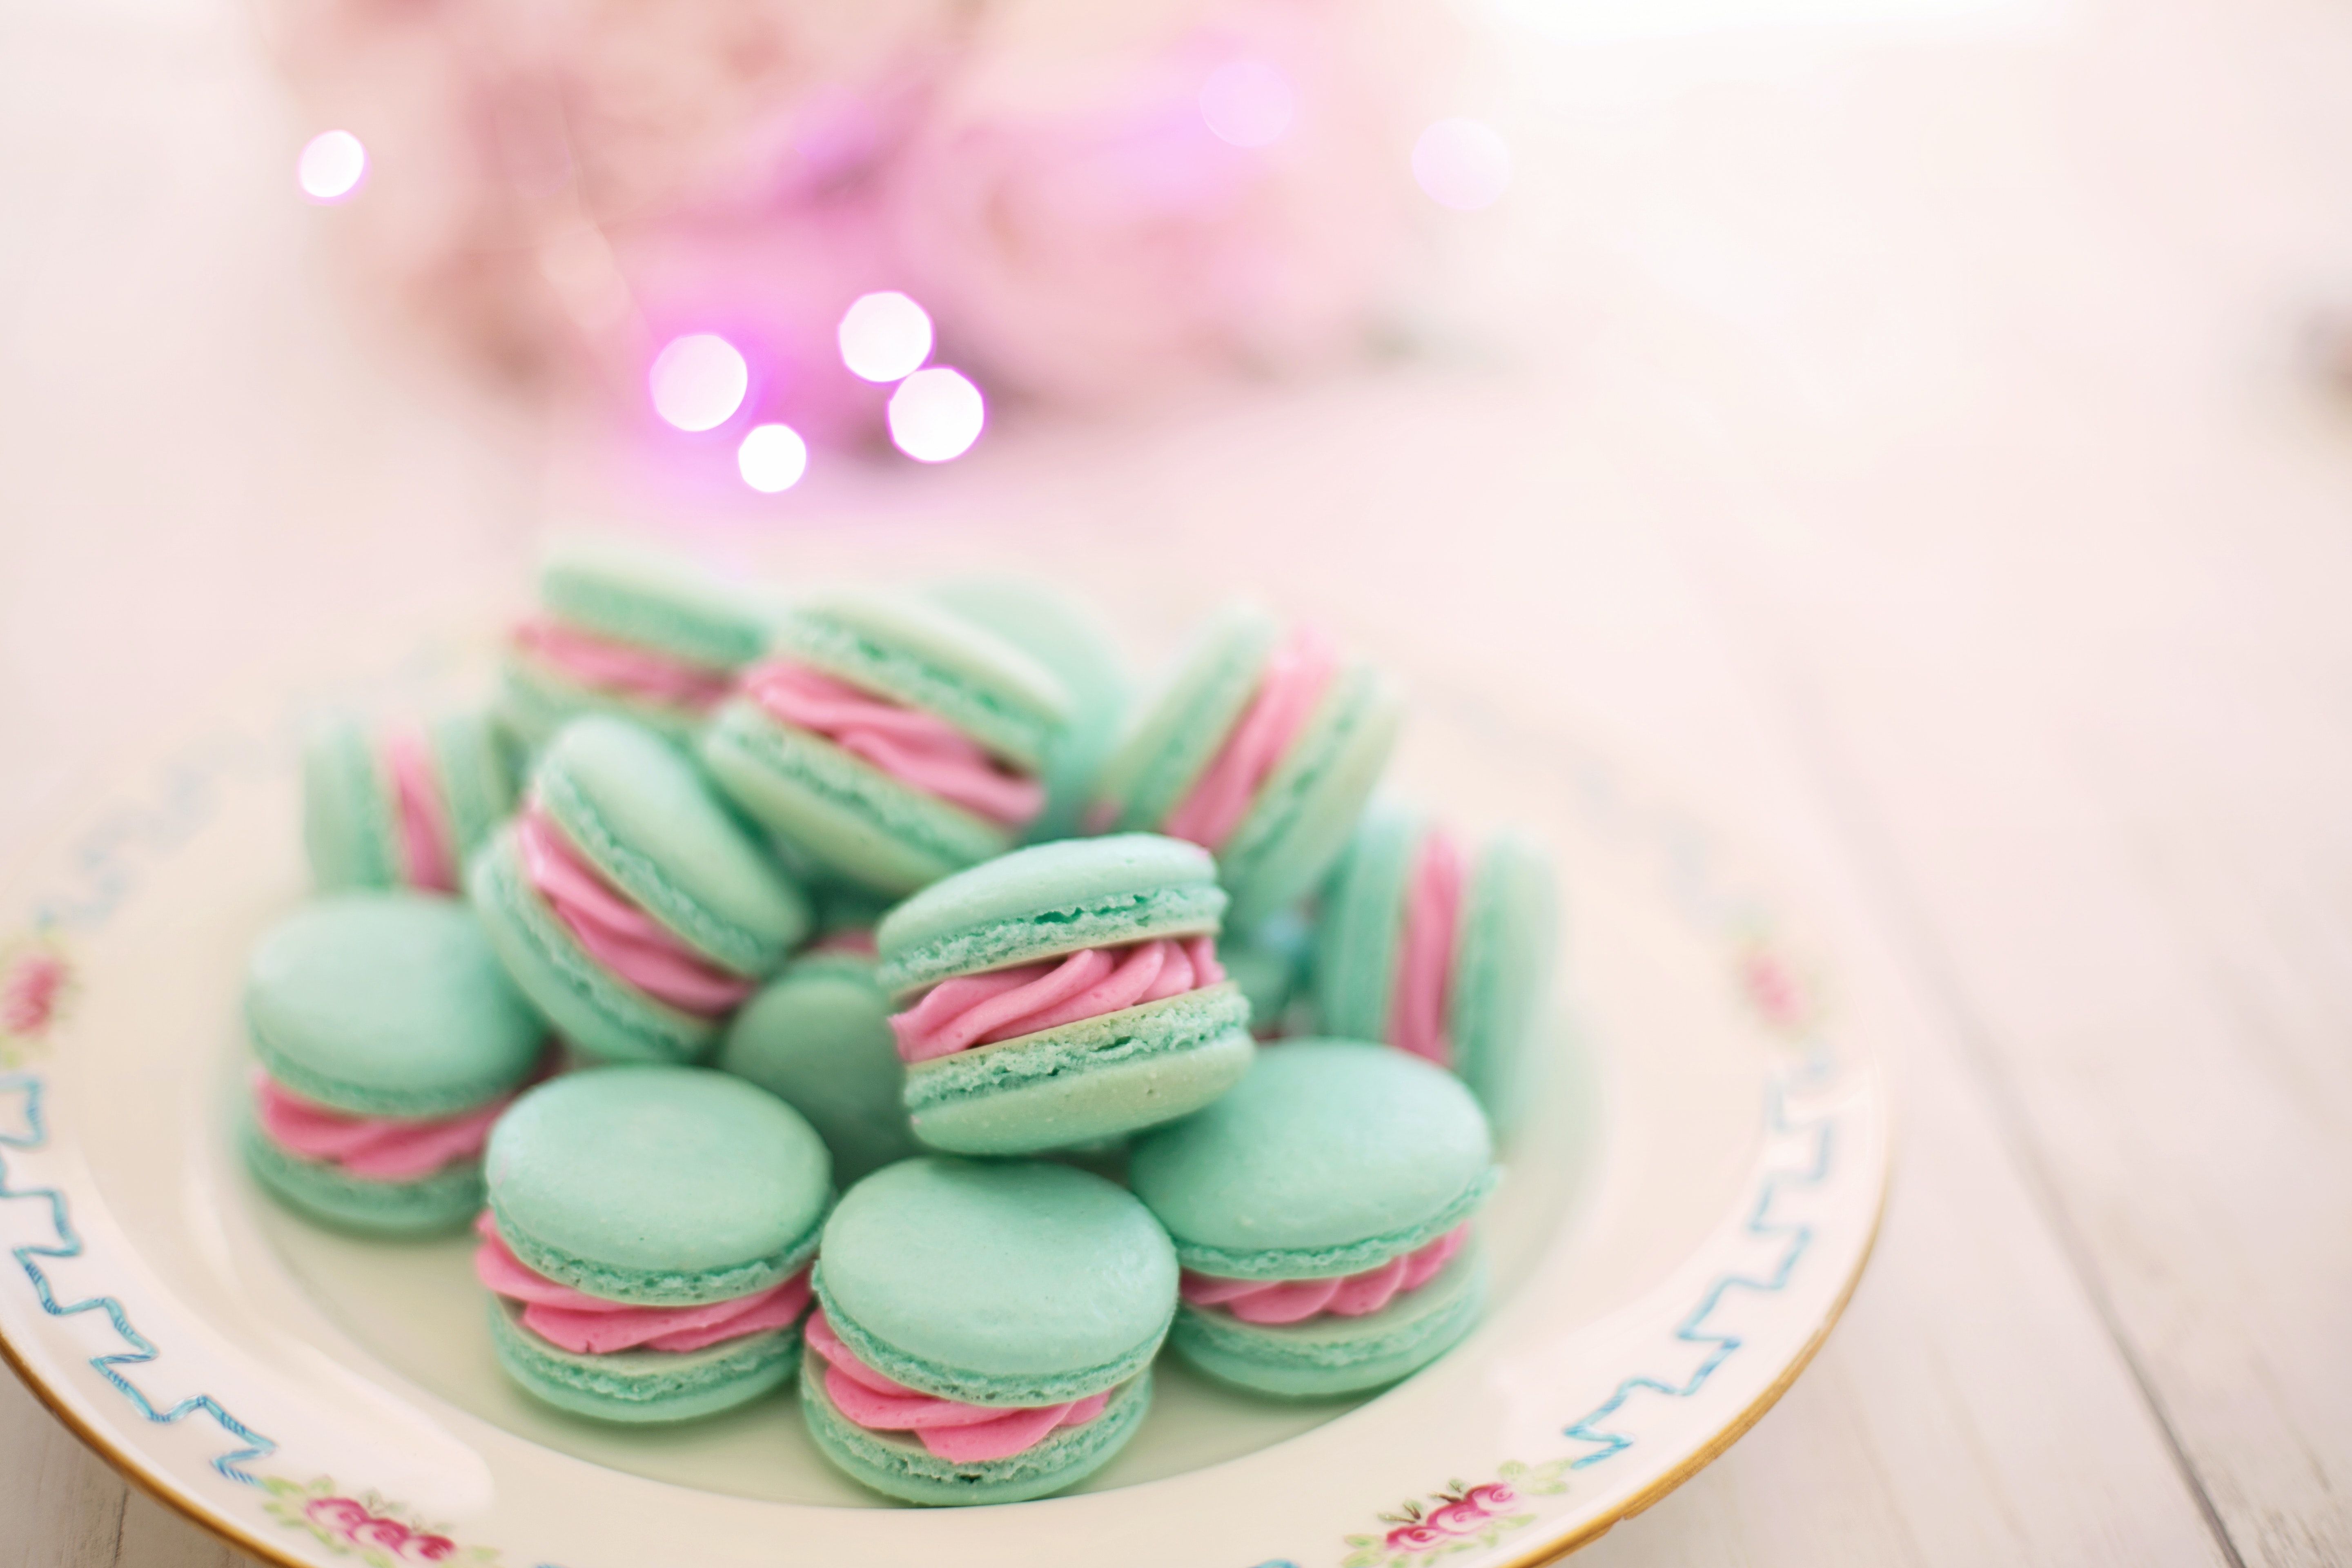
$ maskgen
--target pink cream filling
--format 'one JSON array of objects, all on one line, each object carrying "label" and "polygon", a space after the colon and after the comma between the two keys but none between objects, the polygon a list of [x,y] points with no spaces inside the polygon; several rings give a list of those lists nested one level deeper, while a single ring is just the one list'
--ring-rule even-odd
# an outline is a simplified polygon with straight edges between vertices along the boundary
[{"label": "pink cream filling", "polygon": [[1243,1321],[1267,1325],[1294,1323],[1322,1315],[1360,1317],[1381,1310],[1397,1296],[1420,1288],[1434,1277],[1463,1247],[1470,1227],[1465,1224],[1416,1250],[1398,1256],[1375,1268],[1340,1278],[1276,1281],[1228,1279],[1184,1271],[1179,1287],[1182,1301],[1197,1307],[1221,1306]]},{"label": "pink cream filling", "polygon": [[1200,777],[1161,824],[1161,832],[1216,851],[1241,824],[1258,792],[1295,741],[1339,669],[1338,650],[1318,631],[1301,626],[1272,655],[1254,699]]},{"label": "pink cream filling", "polygon": [[1043,811],[1046,790],[1037,779],[1013,772],[943,720],[866,691],[808,667],[784,660],[756,666],[742,677],[743,692],[776,721],[815,733],[913,787],[1006,827],[1022,827]]},{"label": "pink cream filling", "polygon": [[636,1348],[682,1353],[751,1334],[785,1327],[797,1321],[812,1298],[807,1268],[762,1291],[722,1301],[685,1308],[646,1306],[601,1300],[544,1278],[522,1263],[505,1244],[488,1210],[477,1216],[476,1231],[483,1238],[473,1258],[477,1279],[497,1295],[523,1304],[522,1323],[551,1344],[577,1354],[603,1354]]},{"label": "pink cream filling", "polygon": [[1451,837],[1441,831],[1430,834],[1423,846],[1408,886],[1388,1032],[1390,1044],[1443,1068],[1452,1066],[1453,1046],[1447,1032],[1447,1011],[1465,880],[1464,858]]},{"label": "pink cream filling", "polygon": [[449,893],[457,891],[454,843],[425,738],[415,731],[401,731],[390,735],[385,742],[385,764],[393,783],[404,880],[413,887]]},{"label": "pink cream filling", "polygon": [[734,1009],[756,988],[755,984],[709,964],[611,885],[579,855],[534,799],[517,818],[516,830],[527,876],[559,921],[601,964],[640,991],[683,1012],[700,1016],[718,1016]]},{"label": "pink cream filling", "polygon": [[638,646],[597,636],[546,616],[517,624],[510,636],[513,645],[582,685],[601,691],[700,713],[714,706],[728,694],[732,681],[729,671],[695,663]]},{"label": "pink cream filling", "polygon": [[1160,939],[1111,948],[1087,949],[1064,957],[944,981],[929,990],[914,1006],[889,1018],[902,1061],[921,1062],[1216,984],[1226,977],[1215,956],[1214,938],[1203,935],[1180,939]]},{"label": "pink cream filling", "polygon": [[825,1362],[824,1388],[827,1398],[845,1419],[868,1429],[913,1432],[930,1453],[958,1463],[992,1461],[1009,1458],[1034,1446],[1057,1428],[1082,1425],[1100,1415],[1108,1403],[1108,1391],[1074,1402],[1025,1408],[986,1407],[921,1394],[864,1366],[833,1331],[821,1309],[810,1320],[804,1331],[806,1349]]},{"label": "pink cream filling", "polygon": [[299,1097],[256,1068],[250,1078],[260,1127],[270,1142],[302,1158],[333,1164],[357,1176],[382,1181],[415,1181],[460,1161],[480,1157],[494,1122],[514,1097],[509,1095],[456,1117],[421,1121],[354,1116],[325,1108]]}]

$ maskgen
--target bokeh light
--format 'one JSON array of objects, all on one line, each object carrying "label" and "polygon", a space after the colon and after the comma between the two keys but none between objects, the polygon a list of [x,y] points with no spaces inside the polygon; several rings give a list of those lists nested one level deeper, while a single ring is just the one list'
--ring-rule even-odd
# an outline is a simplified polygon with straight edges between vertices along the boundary
[{"label": "bokeh light", "polygon": [[1201,89],[1198,106],[1212,133],[1229,143],[1243,148],[1265,147],[1279,140],[1290,127],[1296,110],[1295,93],[1288,79],[1278,68],[1262,60],[1246,59],[1229,62],[1212,71]]},{"label": "bokeh light", "polygon": [[753,489],[769,494],[780,493],[794,486],[805,475],[809,453],[803,438],[789,426],[774,422],[755,426],[744,438],[738,449],[738,468],[745,482]]},{"label": "bokeh light", "polygon": [[931,319],[918,302],[898,290],[865,294],[851,304],[838,325],[837,339],[844,363],[853,374],[871,383],[898,382],[919,369],[930,353],[934,339]]},{"label": "bokeh light", "polygon": [[985,405],[977,386],[959,372],[945,366],[918,371],[900,384],[888,401],[887,415],[892,441],[904,454],[923,462],[942,462],[963,455],[979,437],[985,423]]},{"label": "bokeh light", "polygon": [[1510,183],[1512,173],[1509,148],[1498,133],[1479,121],[1451,117],[1430,125],[1417,141],[1411,159],[1415,181],[1427,195],[1444,206],[1465,211],[1483,209],[1500,198]]},{"label": "bokeh light", "polygon": [[749,389],[749,367],[741,353],[727,340],[715,334],[700,333],[677,337],[663,348],[649,369],[649,387],[655,408],[665,422],[689,433],[709,430],[726,422],[740,408]]},{"label": "bokeh light", "polygon": [[320,133],[305,144],[297,159],[298,186],[308,200],[321,205],[341,202],[357,192],[368,169],[364,146],[352,132],[338,129]]}]

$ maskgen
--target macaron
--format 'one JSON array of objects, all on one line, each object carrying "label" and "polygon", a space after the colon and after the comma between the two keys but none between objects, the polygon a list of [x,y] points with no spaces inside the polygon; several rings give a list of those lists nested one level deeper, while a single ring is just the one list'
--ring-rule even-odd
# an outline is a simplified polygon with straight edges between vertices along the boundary
[{"label": "macaron", "polygon": [[685,754],[645,728],[610,717],[573,720],[545,749],[534,768],[520,811],[472,861],[467,888],[490,942],[517,984],[569,1043],[591,1056],[608,1059],[676,1061],[696,1058],[716,1041],[726,1021],[808,931],[812,917],[807,899],[714,795]]},{"label": "macaron", "polygon": [[782,605],[761,589],[720,577],[693,562],[635,545],[608,541],[577,541],[551,551],[539,572],[539,610],[510,629],[501,661],[500,718],[525,746],[536,751],[572,718],[594,711],[630,719],[679,740],[688,740],[732,686],[733,674],[760,653]]},{"label": "macaron", "polygon": [[744,672],[738,695],[721,707],[700,740],[701,757],[719,784],[743,811],[835,876],[897,896],[1010,849],[1046,808],[1045,767],[1070,715],[1070,700],[1061,681],[1026,653],[936,603],[910,595],[845,591],[803,602],[779,626],[765,658]]},{"label": "macaron", "polygon": [[827,1224],[814,1282],[820,1308],[809,1321],[800,1382],[803,1412],[820,1451],[851,1478],[889,1497],[929,1505],[1021,1501],[1061,1490],[1101,1468],[1131,1438],[1150,1404],[1150,1364],[1174,1312],[1178,1266],[1165,1234],[1138,1201],[1108,1181],[1066,1166],[1043,1163],[979,1163],[925,1156],[884,1168],[849,1190]]},{"label": "macaron", "polygon": [[458,892],[466,861],[512,808],[516,784],[505,745],[493,723],[482,713],[456,713],[415,725],[392,725],[373,731],[349,718],[333,719],[307,738],[303,757],[304,837],[315,884],[320,890],[408,887],[446,893]]},{"label": "macaron", "polygon": [[839,1180],[849,1183],[883,1165],[919,1152],[903,1102],[905,1074],[887,1020],[890,1005],[875,979],[877,965],[870,931],[832,934],[793,961],[736,1016],[722,1040],[713,1065],[765,1088],[795,1108],[815,1127],[831,1149]]},{"label": "macaron", "polygon": [[1455,1072],[1470,1086],[1497,1129],[1507,1129],[1519,1104],[1522,1070],[1546,1020],[1559,939],[1558,894],[1549,858],[1526,836],[1506,831],[1470,849],[1424,811],[1383,802],[1369,812],[1321,900],[1315,982],[1317,1025],[1328,1034],[1386,1042]]},{"label": "macaron", "polygon": [[1100,619],[1083,605],[1045,583],[1015,577],[970,576],[938,583],[929,590],[932,598],[1027,653],[1062,679],[1071,700],[1071,719],[1049,752],[1042,773],[1047,791],[1046,807],[1024,834],[1030,843],[1077,836],[1097,777],[1117,739],[1132,690],[1124,659]]},{"label": "macaron", "polygon": [[1342,851],[1393,747],[1402,720],[1402,702],[1387,680],[1370,667],[1345,657],[1315,629],[1293,626],[1255,607],[1241,605],[1213,619],[1177,664],[1156,698],[1141,705],[1099,778],[1089,826],[1157,832],[1199,843],[1215,855],[1221,879],[1234,899],[1229,919],[1237,929],[1251,926],[1309,894]]},{"label": "macaron", "polygon": [[940,881],[898,906],[878,927],[879,983],[898,1008],[889,1021],[908,1071],[904,1100],[918,1140],[957,1153],[1013,1154],[1090,1144],[1182,1116],[1209,1103],[1242,1079],[1253,1054],[1247,1002],[1220,968],[1213,947],[1226,900],[1208,855],[1193,845],[1145,834],[1034,845]]},{"label": "macaron", "polygon": [[307,1215],[362,1233],[412,1236],[462,1226],[482,1202],[482,1155],[492,1124],[542,1058],[544,1026],[501,969],[472,912],[461,902],[407,891],[351,892],[325,897],[303,907],[268,930],[250,954],[243,998],[255,1064],[239,1121],[239,1144],[249,1170],[270,1193]]},{"label": "macaron", "polygon": [[1468,1333],[1484,1306],[1485,1272],[1469,1234],[1471,1220],[1498,1179],[1485,1116],[1460,1080],[1420,1059],[1373,1043],[1316,1039],[1270,1046],[1235,1090],[1197,1115],[1137,1141],[1129,1154],[1129,1184],[1171,1234],[1184,1271],[1171,1347],[1195,1367],[1234,1386],[1285,1397],[1337,1396],[1381,1387],[1425,1365]]},{"label": "macaron", "polygon": [[809,1268],[833,1196],[828,1152],[813,1128],[790,1107],[754,1085],[704,1068],[639,1064],[589,1069],[551,1081],[519,1099],[492,1132],[486,1163],[488,1205],[478,1224],[477,1276],[494,1297],[488,1322],[500,1366],[528,1394],[563,1411],[622,1423],[677,1422],[735,1407],[783,1384],[799,1361],[802,1321],[810,1301]]}]

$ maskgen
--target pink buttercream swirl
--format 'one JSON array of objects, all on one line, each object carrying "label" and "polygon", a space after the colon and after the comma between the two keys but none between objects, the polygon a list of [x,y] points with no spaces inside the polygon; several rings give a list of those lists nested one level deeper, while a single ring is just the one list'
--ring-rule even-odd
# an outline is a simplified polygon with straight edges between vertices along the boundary
[{"label": "pink buttercream swirl", "polygon": [[607,693],[698,713],[708,710],[726,697],[731,686],[731,672],[633,644],[598,636],[547,616],[518,623],[509,636],[515,647],[585,687]]},{"label": "pink buttercream swirl", "polygon": [[1465,1243],[1470,1226],[1465,1224],[1417,1249],[1398,1256],[1375,1268],[1344,1277],[1292,1280],[1234,1279],[1185,1271],[1180,1282],[1181,1300],[1195,1307],[1222,1307],[1243,1321],[1267,1325],[1295,1323],[1323,1315],[1359,1317],[1379,1310],[1398,1296],[1420,1288],[1443,1269]]},{"label": "pink buttercream swirl", "polygon": [[866,691],[806,666],[788,661],[772,661],[747,670],[740,682],[744,693],[774,720],[817,734],[912,787],[1006,827],[1021,827],[1039,815],[1045,803],[1045,789],[1038,779],[1012,770],[942,719]]},{"label": "pink buttercream swirl", "polygon": [[257,1067],[250,1079],[260,1128],[272,1142],[301,1158],[331,1164],[362,1178],[394,1182],[415,1181],[457,1163],[480,1157],[494,1122],[514,1097],[510,1094],[457,1116],[428,1120],[403,1120],[352,1115],[333,1110],[297,1096]]},{"label": "pink buttercream swirl", "polygon": [[597,962],[635,988],[678,1010],[699,1016],[719,1016],[734,1009],[757,988],[754,983],[711,965],[614,887],[583,858],[534,798],[527,803],[514,826],[527,877],[555,916]]},{"label": "pink buttercream swirl", "polygon": [[394,732],[384,742],[385,766],[392,782],[404,880],[413,887],[449,893],[457,891],[455,843],[434,768],[429,745],[424,734],[405,730]]},{"label": "pink buttercream swirl", "polygon": [[931,988],[915,1005],[889,1018],[901,1059],[914,1064],[1220,984],[1225,978],[1210,935],[1181,939],[1157,939],[1113,948],[1087,949],[1064,957],[947,980]]},{"label": "pink buttercream swirl", "polygon": [[1388,1033],[1389,1043],[1441,1067],[1451,1067],[1454,1050],[1447,1031],[1447,1015],[1465,879],[1465,864],[1458,847],[1447,833],[1433,831],[1423,843],[1408,884]]},{"label": "pink buttercream swirl", "polygon": [[866,1429],[913,1432],[929,1452],[957,1463],[994,1461],[1026,1451],[1058,1428],[1083,1425],[1099,1415],[1108,1403],[1108,1391],[1076,1401],[1027,1408],[982,1406],[919,1393],[866,1366],[840,1341],[819,1309],[804,1329],[806,1349],[826,1363],[824,1386],[827,1398],[845,1418]]},{"label": "pink buttercream swirl", "polygon": [[684,1353],[796,1322],[812,1298],[807,1268],[775,1285],[742,1297],[698,1306],[671,1308],[625,1303],[594,1297],[547,1279],[522,1263],[504,1243],[492,1215],[486,1209],[477,1219],[476,1231],[483,1238],[473,1258],[477,1279],[496,1295],[523,1304],[522,1323],[535,1334],[563,1350],[581,1354],[602,1354],[636,1349]]},{"label": "pink buttercream swirl", "polygon": [[1259,791],[1306,724],[1339,669],[1339,655],[1331,643],[1314,628],[1301,627],[1274,651],[1254,698],[1197,781],[1161,824],[1160,831],[1216,851],[1241,824]]}]

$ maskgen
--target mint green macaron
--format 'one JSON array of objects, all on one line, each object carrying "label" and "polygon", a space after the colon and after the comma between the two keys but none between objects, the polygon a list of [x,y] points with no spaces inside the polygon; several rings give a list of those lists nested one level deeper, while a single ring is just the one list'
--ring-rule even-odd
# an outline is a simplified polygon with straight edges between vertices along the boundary
[{"label": "mint green macaron", "polygon": [[849,1183],[883,1165],[919,1152],[903,1102],[905,1075],[887,1021],[889,1003],[875,979],[877,962],[870,952],[822,945],[794,960],[736,1016],[721,1043],[713,1065],[772,1091],[803,1114],[827,1142],[840,1179]]},{"label": "mint green macaron", "polygon": [[943,606],[917,595],[845,590],[803,600],[779,625],[762,665],[746,672],[743,692],[722,706],[699,741],[700,755],[715,779],[742,810],[834,875],[887,894],[904,894],[1013,847],[1029,823],[1001,820],[933,793],[814,730],[782,719],[756,698],[762,668],[799,667],[944,726],[983,752],[990,765],[1016,780],[1037,780],[1070,718],[1071,699],[1059,679],[1020,648]]},{"label": "mint green macaron", "polygon": [[[1372,1043],[1319,1039],[1269,1046],[1235,1090],[1197,1115],[1138,1140],[1129,1154],[1131,1187],[1169,1231],[1186,1272],[1186,1296],[1171,1339],[1177,1352],[1206,1373],[1239,1386],[1285,1396],[1329,1396],[1379,1387],[1432,1361],[1468,1331],[1483,1304],[1483,1271],[1475,1248],[1454,1236],[1481,1207],[1498,1178],[1486,1121],[1459,1080],[1419,1059]],[[1416,1255],[1432,1259],[1434,1275],[1353,1317],[1327,1311],[1289,1322],[1246,1321],[1225,1305],[1194,1303],[1198,1275],[1212,1282],[1275,1283],[1338,1280],[1372,1274]]]},{"label": "mint green macaron", "polygon": [[[813,920],[809,900],[715,795],[685,754],[648,730],[614,718],[595,716],[572,721],[546,748],[533,771],[524,811],[474,859],[467,887],[489,940],[517,984],[565,1039],[588,1055],[609,1059],[677,1061],[696,1058],[715,1043],[729,1016],[807,933]],[[531,832],[550,833],[593,884],[583,897],[570,897],[531,859]],[[628,974],[615,951],[659,948],[658,968]],[[593,938],[615,917],[632,929],[597,952]],[[650,974],[689,970],[695,984],[667,991]]]},{"label": "mint green macaron", "polygon": [[543,1026],[501,970],[471,912],[456,901],[408,892],[351,892],[322,898],[281,921],[267,931],[249,957],[244,999],[247,1034],[263,1081],[241,1103],[237,1136],[249,1168],[265,1187],[297,1210],[347,1228],[373,1234],[418,1234],[461,1225],[478,1207],[482,1190],[480,1152],[454,1152],[433,1168],[393,1177],[354,1171],[352,1152],[296,1149],[272,1134],[272,1106],[317,1132],[351,1120],[386,1123],[390,1131],[423,1131],[498,1104],[530,1075],[543,1051]]},{"label": "mint green macaron", "polygon": [[[813,1258],[833,1196],[828,1152],[813,1128],[786,1104],[751,1084],[709,1069],[638,1064],[588,1069],[548,1082],[520,1099],[493,1131],[485,1164],[488,1207],[499,1238],[520,1264],[547,1280],[604,1301],[661,1309],[691,1308],[753,1296],[791,1281]],[[566,1350],[532,1332],[518,1303],[496,1297],[490,1309],[493,1346],[505,1371],[530,1394],[573,1413],[625,1422],[677,1421],[731,1407],[782,1384],[798,1361],[798,1321],[689,1351],[634,1350],[595,1354]]]},{"label": "mint green macaron", "polygon": [[[1520,1102],[1525,1065],[1546,1026],[1559,944],[1557,882],[1548,856],[1528,836],[1506,830],[1461,857],[1462,875],[1443,994],[1444,1036],[1439,1061],[1466,1081],[1498,1130],[1507,1131]],[[1317,936],[1316,1008],[1318,1027],[1336,1036],[1406,1044],[1395,1013],[1398,974],[1417,869],[1442,829],[1427,812],[1385,802],[1368,812],[1349,849],[1325,889]]]},{"label": "mint green macaron", "polygon": [[[931,1147],[960,1153],[1008,1154],[1087,1145],[1182,1116],[1214,1100],[1241,1079],[1253,1053],[1247,1001],[1232,983],[1212,976],[1181,992],[920,1060],[901,1037],[901,1057],[910,1058],[904,1098],[916,1137]],[[1027,965],[1048,965],[1090,949],[1119,950],[1139,942],[1214,938],[1226,902],[1207,854],[1192,845],[1148,834],[1035,845],[950,877],[900,904],[878,927],[879,983],[908,1016],[941,984]]]},{"label": "mint green macaron", "polygon": [[455,712],[419,725],[368,729],[347,716],[330,721],[309,735],[303,752],[304,838],[315,885],[320,890],[417,887],[455,893],[466,862],[513,807],[516,783],[505,742],[486,714]]},{"label": "mint green macaron", "polygon": [[1062,680],[1071,698],[1070,720],[1046,757],[1043,775],[1049,790],[1045,810],[1024,835],[1030,843],[1075,837],[1094,794],[1095,782],[1118,737],[1132,690],[1125,662],[1104,624],[1089,608],[1047,584],[1024,578],[981,575],[951,579],[931,586],[932,598],[1024,651]]},{"label": "mint green macaron", "polygon": [[[545,556],[539,576],[540,615],[518,628],[503,656],[499,715],[521,743],[535,751],[572,718],[596,712],[628,719],[681,741],[690,739],[725,689],[729,676],[758,655],[782,609],[781,598],[759,585],[730,579],[690,559],[634,542],[586,538],[558,544]],[[635,680],[623,672],[634,665],[655,679]],[[604,657],[584,658],[567,653],[571,647],[584,647]]]},{"label": "mint green macaron", "polygon": [[934,1454],[910,1432],[858,1426],[826,1394],[833,1373],[814,1354],[803,1364],[803,1409],[821,1452],[856,1480],[889,1496],[929,1505],[1013,1501],[1057,1492],[1102,1467],[1130,1438],[1150,1405],[1150,1366],[1174,1313],[1178,1265],[1164,1232],[1138,1201],[1107,1180],[1066,1166],[1035,1162],[987,1163],[926,1157],[889,1165],[850,1189],[827,1224],[814,1281],[830,1334],[864,1367],[920,1394],[1012,1412],[1108,1395],[1101,1412],[1080,1424],[1058,1427],[1027,1450],[994,1459],[952,1461]]},{"label": "mint green macaron", "polygon": [[[1247,928],[1296,903],[1313,890],[1343,848],[1391,752],[1402,721],[1402,701],[1387,679],[1361,660],[1341,658],[1229,831],[1212,848],[1233,904],[1229,918],[1237,929]],[[1162,832],[1241,725],[1294,631],[1266,611],[1244,605],[1228,609],[1205,626],[1152,697],[1138,708],[1099,777],[1089,820],[1100,826]]]}]

